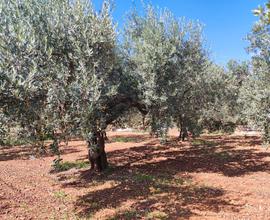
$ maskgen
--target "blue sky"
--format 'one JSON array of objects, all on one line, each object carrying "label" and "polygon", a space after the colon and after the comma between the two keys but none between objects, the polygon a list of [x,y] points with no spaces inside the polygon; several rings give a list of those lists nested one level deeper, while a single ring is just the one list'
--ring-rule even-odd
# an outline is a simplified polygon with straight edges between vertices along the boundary
[{"label": "blue sky", "polygon": [[[185,17],[194,20],[198,20],[205,25],[204,33],[208,48],[210,48],[212,59],[218,63],[224,65],[229,59],[244,60],[249,59],[249,56],[244,49],[248,46],[248,42],[244,40],[245,36],[249,33],[254,23],[257,19],[252,13],[252,10],[256,8],[259,5],[264,5],[267,0],[152,0],[151,2],[154,6],[165,7],[174,13],[175,16],[180,17]],[[114,0],[115,6],[113,15],[115,20],[118,24],[119,28],[122,28],[125,20],[126,12],[130,10],[132,6],[132,0]],[[99,9],[102,3],[102,0],[93,0],[96,9]],[[140,0],[133,0],[137,6],[141,5]]]}]

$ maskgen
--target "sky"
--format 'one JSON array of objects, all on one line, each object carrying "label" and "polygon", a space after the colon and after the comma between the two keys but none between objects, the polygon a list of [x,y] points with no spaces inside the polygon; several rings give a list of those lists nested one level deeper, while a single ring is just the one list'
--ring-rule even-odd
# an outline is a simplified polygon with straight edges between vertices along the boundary
[{"label": "sky", "polygon": [[[258,5],[264,5],[267,0],[151,0],[152,5],[162,8],[167,8],[174,13],[175,17],[185,17],[192,20],[199,20],[204,26],[204,36],[206,40],[206,45],[209,49],[211,58],[219,64],[224,65],[231,59],[239,60],[240,61],[249,59],[250,57],[246,51],[247,46],[249,45],[245,38],[247,34],[251,31],[253,24],[259,19],[252,14],[252,10],[258,7]],[[114,0],[114,9],[113,14],[114,20],[118,25],[119,29],[123,28],[127,12],[132,8],[134,2],[140,9],[141,0]],[[99,10],[102,4],[102,0],[93,0],[94,5],[97,10]]]}]

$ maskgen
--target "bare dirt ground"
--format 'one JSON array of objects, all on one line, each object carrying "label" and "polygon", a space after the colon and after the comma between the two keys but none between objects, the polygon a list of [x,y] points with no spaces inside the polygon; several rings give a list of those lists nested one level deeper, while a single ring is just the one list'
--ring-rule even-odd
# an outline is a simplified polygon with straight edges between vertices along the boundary
[{"label": "bare dirt ground", "polygon": [[[29,147],[0,148],[0,219],[114,219],[253,219],[270,219],[270,152],[260,146],[261,142],[259,136],[229,135],[205,135],[198,139],[185,142],[177,142],[173,136],[167,144],[161,145],[159,141],[141,133],[114,132],[109,134],[110,143],[106,144],[110,169],[104,173],[89,172],[89,168],[75,168],[62,172],[51,172],[52,156],[48,156],[40,158],[34,157]],[[87,149],[83,141],[70,141],[68,147],[62,148],[64,161],[76,162],[86,161]]]}]

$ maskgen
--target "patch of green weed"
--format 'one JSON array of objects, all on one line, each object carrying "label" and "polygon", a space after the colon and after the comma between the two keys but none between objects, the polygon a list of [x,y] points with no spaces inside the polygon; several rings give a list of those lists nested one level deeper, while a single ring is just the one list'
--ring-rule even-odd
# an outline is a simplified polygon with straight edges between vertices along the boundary
[{"label": "patch of green weed", "polygon": [[133,177],[135,181],[140,182],[150,182],[155,181],[155,177],[153,175],[138,173],[136,173]]},{"label": "patch of green weed", "polygon": [[130,142],[134,142],[138,141],[138,138],[132,137],[113,137],[111,140],[111,142],[121,142],[125,143]]},{"label": "patch of green weed", "polygon": [[125,211],[121,213],[119,213],[113,217],[108,219],[109,220],[117,220],[121,219],[130,220],[137,219],[139,216],[136,210],[128,210],[126,211]]},{"label": "patch of green weed", "polygon": [[164,220],[168,219],[168,215],[164,212],[160,211],[152,211],[154,212],[149,212],[146,217],[146,219],[157,219]]},{"label": "patch of green weed", "polygon": [[60,191],[55,191],[53,194],[55,198],[63,200],[63,199],[67,197],[67,195],[64,191],[58,190]]},{"label": "patch of green weed", "polygon": [[61,160],[60,162],[54,163],[53,166],[54,171],[59,172],[61,172],[69,170],[73,168],[80,169],[89,167],[89,162],[83,161],[68,162],[70,161],[62,162]]}]

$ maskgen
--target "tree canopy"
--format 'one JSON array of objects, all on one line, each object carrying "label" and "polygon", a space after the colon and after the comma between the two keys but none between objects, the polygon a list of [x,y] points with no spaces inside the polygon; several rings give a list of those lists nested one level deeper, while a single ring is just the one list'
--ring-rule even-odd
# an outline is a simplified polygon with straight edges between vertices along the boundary
[{"label": "tree canopy", "polygon": [[101,170],[108,168],[105,150],[105,128],[126,114],[131,114],[134,108],[149,120],[149,128],[152,134],[166,139],[168,128],[175,126],[180,130],[179,136],[183,141],[189,132],[199,135],[203,129],[214,130],[233,130],[237,124],[251,123],[264,130],[265,141],[270,141],[270,87],[269,69],[270,65],[269,40],[269,5],[256,11],[260,18],[248,38],[251,44],[249,49],[255,54],[251,63],[230,61],[225,69],[217,65],[209,58],[209,52],[206,48],[202,25],[200,23],[181,18],[176,18],[169,10],[158,10],[150,5],[145,7],[143,14],[133,10],[129,14],[123,35],[120,41],[112,15],[110,1],[104,1],[100,12],[95,11],[91,1],[85,0],[68,1],[44,0],[4,1],[0,4],[0,134],[2,141],[11,128],[18,128],[21,137],[26,137],[38,146],[42,146],[45,139],[50,138],[54,140],[52,146],[57,147],[59,142],[73,135],[79,136],[88,142],[89,160]]},{"label": "tree canopy", "polygon": [[253,125],[263,130],[264,134],[264,141],[269,144],[270,140],[270,76],[269,72],[270,68],[270,45],[269,41],[270,37],[269,27],[270,23],[270,12],[269,14],[270,7],[270,3],[267,3],[265,8],[261,7],[253,12],[259,16],[259,20],[254,26],[251,33],[247,36],[250,43],[249,51],[253,54],[252,63],[252,73],[245,82],[241,90],[241,97],[240,101],[243,105],[243,109],[242,113],[247,121]]}]

